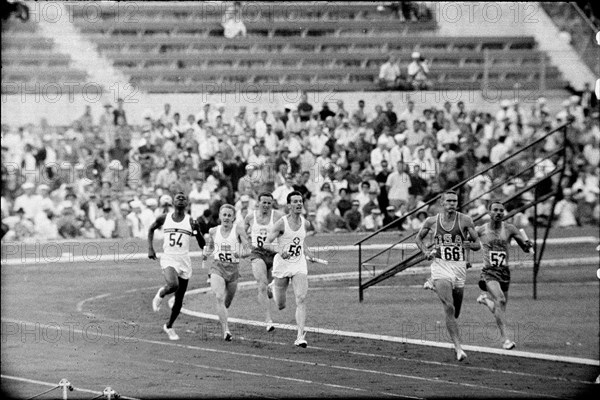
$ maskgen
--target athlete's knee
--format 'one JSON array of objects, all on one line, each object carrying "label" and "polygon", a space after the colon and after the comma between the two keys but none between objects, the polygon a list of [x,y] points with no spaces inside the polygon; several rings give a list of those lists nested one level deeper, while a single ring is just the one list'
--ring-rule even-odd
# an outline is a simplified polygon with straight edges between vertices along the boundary
[{"label": "athlete's knee", "polygon": [[505,307],[507,303],[506,298],[503,296],[501,296],[496,299],[496,305],[501,307]]},{"label": "athlete's knee", "polygon": [[171,282],[167,283],[166,288],[166,292],[169,293],[173,293],[177,291],[179,287],[179,286],[178,282],[174,281],[176,282]]},{"label": "athlete's knee", "polygon": [[300,294],[295,296],[296,302],[297,305],[301,305],[305,304],[306,298],[306,294]]}]

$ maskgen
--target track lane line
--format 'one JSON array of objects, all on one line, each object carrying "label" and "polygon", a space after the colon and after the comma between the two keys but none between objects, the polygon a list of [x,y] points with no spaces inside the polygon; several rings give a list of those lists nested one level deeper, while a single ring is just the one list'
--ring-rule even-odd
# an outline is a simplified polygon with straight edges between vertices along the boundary
[{"label": "track lane line", "polygon": [[[309,361],[297,360],[243,352],[238,352],[230,350],[224,350],[191,345],[139,338],[132,338],[133,341],[164,346],[179,348],[188,350],[203,351],[212,353],[223,354],[288,363],[313,366],[316,365],[326,368],[345,370],[350,370],[354,372],[368,373],[372,374],[423,381],[431,383],[444,384],[455,386],[484,389],[492,391],[509,393],[522,394],[529,396],[554,397],[554,396],[508,389],[499,388],[451,381],[434,378],[428,378],[420,376],[397,374],[381,371],[348,367],[339,365],[318,363]],[[28,321],[8,319],[2,318],[2,321],[15,323],[36,325],[35,323]],[[61,329],[51,325],[40,324],[38,325],[46,329]],[[112,339],[112,335],[101,332],[96,335]],[[83,335],[84,330],[73,328],[72,331]]]}]

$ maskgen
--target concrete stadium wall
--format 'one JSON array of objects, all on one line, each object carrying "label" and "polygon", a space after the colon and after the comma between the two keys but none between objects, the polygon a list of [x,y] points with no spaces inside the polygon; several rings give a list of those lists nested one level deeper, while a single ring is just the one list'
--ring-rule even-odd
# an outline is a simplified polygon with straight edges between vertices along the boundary
[{"label": "concrete stadium wall", "polygon": [[[518,99],[527,111],[541,95],[539,91],[491,90],[484,94],[479,90],[470,91],[458,90],[410,92],[338,92],[330,90],[319,92],[309,92],[309,100],[319,111],[323,102],[327,102],[336,110],[335,103],[339,100],[343,100],[347,110],[351,112],[355,110],[359,99],[365,99],[367,112],[374,111],[375,105],[393,101],[396,112],[402,112],[406,107],[408,99],[413,99],[417,112],[434,105],[440,109],[446,101],[453,103],[463,100],[468,110],[473,109],[492,112],[498,111],[500,101],[504,99]],[[225,103],[226,118],[231,118],[240,106],[246,106],[250,114],[255,107],[261,110],[283,109],[284,104],[295,104],[299,102],[301,92],[258,93],[245,92],[214,94],[147,94],[121,95],[125,101],[124,107],[130,124],[140,124],[144,111],[149,110],[157,117],[162,113],[164,103],[171,103],[172,112],[179,112],[184,120],[191,114],[196,114],[201,111],[204,103],[208,102],[212,104]],[[45,118],[50,125],[67,125],[82,115],[86,105],[90,105],[95,121],[100,117],[106,99],[94,95],[86,96],[79,94],[50,94],[26,92],[16,95],[2,95],[1,108],[1,122],[10,126],[20,126],[30,123],[39,124],[41,118]],[[563,92],[547,92],[543,94],[547,100],[551,113],[560,110],[560,104],[568,95]],[[117,96],[108,100],[115,106]]]}]

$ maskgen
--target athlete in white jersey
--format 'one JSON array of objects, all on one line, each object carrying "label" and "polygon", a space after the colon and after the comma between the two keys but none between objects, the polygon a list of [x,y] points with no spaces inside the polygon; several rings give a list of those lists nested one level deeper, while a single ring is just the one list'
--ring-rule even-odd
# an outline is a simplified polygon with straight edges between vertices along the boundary
[{"label": "athlete in white jersey", "polygon": [[278,251],[274,258],[273,266],[274,288],[274,299],[280,310],[286,307],[286,291],[291,280],[296,302],[296,311],[295,315],[298,331],[297,338],[294,344],[300,347],[307,348],[307,343],[304,330],[306,317],[306,297],[308,289],[307,270],[307,258],[308,250],[305,245],[306,232],[310,227],[310,223],[301,216],[303,209],[303,198],[301,193],[296,190],[287,195],[287,203],[291,212],[277,221],[267,237],[267,244],[279,239],[276,247]]},{"label": "athlete in white jersey", "polygon": [[150,259],[156,260],[157,258],[153,245],[154,231],[162,227],[163,233],[163,254],[160,258],[160,264],[167,284],[159,289],[152,302],[152,307],[155,312],[159,311],[162,298],[171,293],[175,293],[175,300],[168,323],[162,327],[172,341],[179,339],[172,326],[180,312],[184,296],[187,289],[189,280],[192,274],[191,260],[189,254],[190,237],[194,236],[200,248],[204,249],[205,241],[195,221],[185,212],[188,205],[187,197],[182,191],[175,194],[174,210],[159,216],[149,229],[148,236],[148,244],[149,248],[148,255]]},{"label": "athlete in white jersey", "polygon": [[[443,306],[446,318],[446,327],[455,346],[457,360],[462,361],[467,357],[461,346],[457,319],[459,315],[462,303],[466,273],[465,249],[477,250],[480,248],[479,237],[475,229],[472,219],[467,215],[457,212],[458,197],[455,191],[447,191],[442,196],[443,212],[426,219],[415,240],[418,247],[426,256],[427,260],[433,260],[431,267],[431,274],[434,281],[435,290]],[[430,251],[423,241],[431,229],[434,231],[434,248]],[[472,241],[466,241],[469,234]]]},{"label": "athlete in white jersey", "polygon": [[252,266],[253,274],[258,284],[258,302],[265,310],[266,331],[270,332],[274,329],[271,316],[271,309],[269,300],[272,296],[269,285],[272,280],[273,257],[277,253],[264,247],[268,233],[273,228],[275,221],[279,220],[283,214],[279,211],[273,210],[273,197],[271,193],[263,192],[258,197],[258,209],[247,215],[245,219],[245,231],[250,233],[250,238],[253,250],[250,256]]},{"label": "athlete in white jersey", "polygon": [[241,257],[248,257],[250,248],[244,229],[239,224],[234,224],[236,211],[234,206],[227,204],[220,206],[219,215],[221,224],[209,230],[206,254],[211,254],[210,277],[211,288],[215,296],[217,312],[222,327],[224,340],[231,341],[232,337],[228,327],[228,309],[236,293],[239,274],[239,263]]}]

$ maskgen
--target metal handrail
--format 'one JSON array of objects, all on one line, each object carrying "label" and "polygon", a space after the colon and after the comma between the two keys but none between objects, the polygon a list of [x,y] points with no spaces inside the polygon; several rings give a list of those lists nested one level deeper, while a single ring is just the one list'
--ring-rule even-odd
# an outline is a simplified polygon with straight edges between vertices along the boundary
[{"label": "metal handrail", "polygon": [[[554,129],[545,135],[541,137],[522,148],[518,151],[508,156],[497,163],[492,165],[476,174],[467,178],[453,186],[448,190],[453,190],[461,187],[469,181],[476,177],[484,174],[511,159],[544,140],[548,137],[565,128],[573,122],[570,121]],[[435,203],[443,194],[440,194],[419,207],[414,209],[408,213],[391,222],[357,242],[353,245],[359,245],[383,231],[390,227],[394,224],[414,214],[425,207]]]}]

